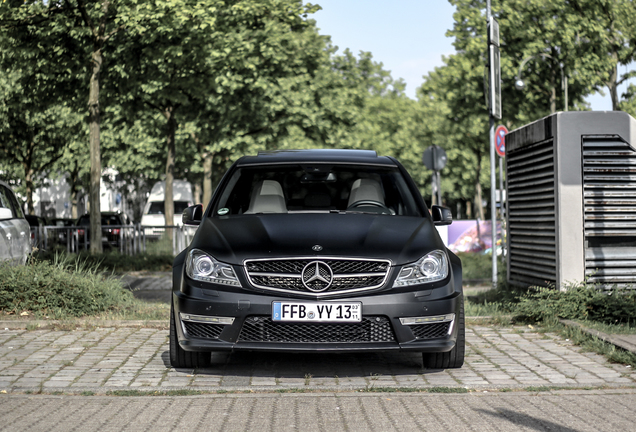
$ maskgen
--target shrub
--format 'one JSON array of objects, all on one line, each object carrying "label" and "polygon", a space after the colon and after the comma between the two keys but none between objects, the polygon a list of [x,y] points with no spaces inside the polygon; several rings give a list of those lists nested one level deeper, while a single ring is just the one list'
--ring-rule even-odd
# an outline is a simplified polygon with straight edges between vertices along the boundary
[{"label": "shrub", "polygon": [[519,302],[514,309],[517,318],[534,321],[542,321],[553,318],[592,320],[609,324],[622,323],[628,323],[635,320],[636,314],[636,291],[626,290],[603,291],[592,285],[581,284],[567,286],[565,291],[559,291],[553,288],[533,288],[519,298]]},{"label": "shrub", "polygon": [[33,259],[29,264],[22,266],[11,266],[6,263],[0,264],[0,309],[6,313],[18,313],[22,311],[30,311],[38,315],[50,315],[54,317],[79,317],[117,310],[125,307],[133,301],[133,296],[129,291],[125,290],[117,279],[99,274],[96,267],[80,260],[71,261],[58,258],[52,262]]},{"label": "shrub", "polygon": [[[463,276],[463,280],[476,280],[483,279],[490,280],[492,277],[492,254],[489,253],[485,254],[474,252],[464,252],[456,254],[462,262]],[[505,280],[505,273],[506,265],[502,258],[498,256],[498,272],[501,279],[502,273]]]}]

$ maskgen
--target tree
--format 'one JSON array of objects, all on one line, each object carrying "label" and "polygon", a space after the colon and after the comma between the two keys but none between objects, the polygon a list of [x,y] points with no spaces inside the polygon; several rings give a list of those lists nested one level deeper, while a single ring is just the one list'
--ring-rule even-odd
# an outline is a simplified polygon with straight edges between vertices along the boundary
[{"label": "tree", "polygon": [[577,23],[579,30],[577,37],[579,50],[587,54],[593,54],[594,58],[590,55],[586,55],[586,69],[592,69],[589,79],[596,83],[604,85],[609,91],[613,110],[620,110],[621,101],[618,92],[618,88],[622,83],[636,75],[636,71],[631,71],[619,76],[618,65],[627,65],[636,60],[636,3],[632,0],[574,0],[568,3],[579,19]]},{"label": "tree", "polygon": [[[44,181],[44,175],[62,155],[66,145],[81,129],[82,117],[76,113],[72,97],[67,96],[67,92],[77,84],[77,76],[72,73],[63,73],[56,77],[51,71],[56,63],[69,64],[70,60],[66,52],[57,52],[54,40],[73,48],[73,41],[64,31],[46,32],[36,25],[28,25],[13,21],[9,22],[2,20],[5,29],[0,35],[0,67],[3,71],[0,82],[0,159],[5,167],[11,165],[17,168],[16,173],[24,185],[28,213],[34,214],[33,191]],[[2,12],[15,5],[10,3],[0,6]]]}]

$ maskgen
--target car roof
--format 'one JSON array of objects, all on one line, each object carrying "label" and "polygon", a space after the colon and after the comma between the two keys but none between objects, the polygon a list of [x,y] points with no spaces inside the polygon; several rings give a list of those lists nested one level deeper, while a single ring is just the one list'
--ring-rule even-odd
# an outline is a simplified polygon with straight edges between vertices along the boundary
[{"label": "car roof", "polygon": [[389,166],[397,166],[394,159],[384,156],[378,156],[376,152],[371,150],[329,149],[309,149],[305,150],[280,150],[263,152],[259,152],[257,156],[245,156],[237,161],[237,166],[263,165],[290,163],[321,163],[330,164],[336,163],[340,164],[344,163],[378,165]]}]

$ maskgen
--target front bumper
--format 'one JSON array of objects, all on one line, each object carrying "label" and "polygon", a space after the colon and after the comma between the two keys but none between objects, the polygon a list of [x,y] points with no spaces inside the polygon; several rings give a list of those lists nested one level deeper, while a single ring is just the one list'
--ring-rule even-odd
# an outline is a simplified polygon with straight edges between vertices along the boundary
[{"label": "front bumper", "polygon": [[[447,285],[422,291],[400,292],[387,292],[330,300],[334,302],[361,302],[364,323],[359,326],[349,326],[345,324],[328,324],[328,328],[321,324],[292,324],[271,322],[273,301],[294,301],[311,302],[312,300],[291,298],[256,292],[231,292],[213,289],[213,285],[181,279],[174,285],[182,285],[173,291],[173,310],[179,344],[185,351],[254,351],[291,352],[322,351],[355,352],[396,350],[418,352],[448,352],[454,347],[457,336],[462,291],[453,289],[452,277]],[[455,314],[455,319],[444,327],[437,324],[435,331],[415,331],[415,326],[402,324],[399,318],[448,315]],[[213,324],[185,322],[181,320],[182,314],[201,316],[234,318],[232,324]],[[303,335],[290,338],[279,338],[275,336],[286,332],[280,325]],[[311,333],[322,332],[320,337],[304,337],[306,330]],[[365,333],[373,333],[367,340],[361,341]],[[332,332],[340,335],[343,340],[331,336]]]}]

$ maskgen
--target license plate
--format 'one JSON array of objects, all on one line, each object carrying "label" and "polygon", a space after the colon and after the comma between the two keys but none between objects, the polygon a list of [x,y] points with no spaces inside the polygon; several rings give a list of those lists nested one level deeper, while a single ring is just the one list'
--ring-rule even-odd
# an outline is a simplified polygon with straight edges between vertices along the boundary
[{"label": "license plate", "polygon": [[302,302],[273,302],[272,307],[272,321],[283,322],[360,322],[362,317],[362,309],[361,302],[336,303],[326,302],[314,302],[308,303]]}]

